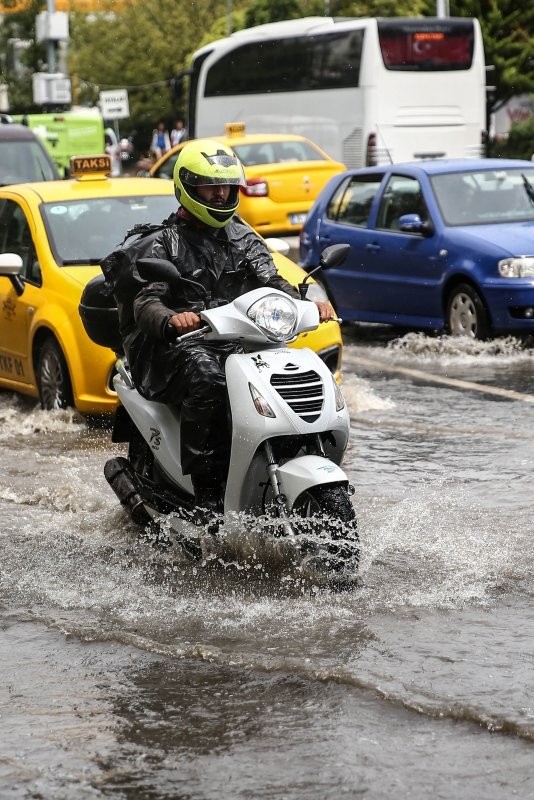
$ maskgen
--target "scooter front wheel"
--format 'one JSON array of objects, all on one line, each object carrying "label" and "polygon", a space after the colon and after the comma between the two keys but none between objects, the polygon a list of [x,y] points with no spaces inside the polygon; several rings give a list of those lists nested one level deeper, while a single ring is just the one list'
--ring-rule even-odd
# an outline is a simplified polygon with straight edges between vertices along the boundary
[{"label": "scooter front wheel", "polygon": [[298,497],[292,509],[294,516],[303,518],[303,523],[293,522],[292,525],[298,535],[302,536],[302,552],[308,552],[310,560],[320,566],[321,571],[338,572],[356,572],[359,560],[359,541],[356,514],[345,486],[336,484],[313,486]]}]

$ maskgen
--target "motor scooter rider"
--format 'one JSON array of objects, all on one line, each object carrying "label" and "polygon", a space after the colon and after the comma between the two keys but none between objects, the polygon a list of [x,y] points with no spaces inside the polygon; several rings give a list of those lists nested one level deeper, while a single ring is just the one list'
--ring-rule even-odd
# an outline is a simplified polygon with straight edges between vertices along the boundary
[{"label": "motor scooter rider", "polygon": [[[280,276],[264,241],[235,214],[239,203],[239,190],[244,181],[242,165],[231,149],[214,140],[190,141],[181,151],[174,167],[175,193],[180,205],[171,225],[166,226],[153,240],[147,256],[171,261],[185,281],[180,288],[164,283],[151,283],[140,290],[134,300],[135,330],[124,338],[124,345],[133,379],[140,393],[148,399],[178,405],[181,409],[181,464],[184,474],[190,474],[194,488],[196,505],[212,511],[221,510],[222,482],[227,475],[230,445],[226,406],[225,361],[230,354],[243,351],[237,342],[175,341],[176,337],[200,328],[199,311],[228,302],[247,291],[262,286],[274,287],[298,299],[298,291]],[[333,318],[335,313],[329,303],[317,301],[321,321]]]}]

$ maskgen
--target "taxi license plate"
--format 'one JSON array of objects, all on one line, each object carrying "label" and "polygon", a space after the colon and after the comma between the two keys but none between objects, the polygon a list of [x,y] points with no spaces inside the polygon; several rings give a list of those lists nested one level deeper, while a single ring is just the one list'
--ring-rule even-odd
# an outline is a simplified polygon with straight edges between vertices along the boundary
[{"label": "taxi license plate", "polygon": [[290,224],[295,225],[303,225],[307,216],[306,213],[297,213],[293,214],[290,214],[289,217]]}]

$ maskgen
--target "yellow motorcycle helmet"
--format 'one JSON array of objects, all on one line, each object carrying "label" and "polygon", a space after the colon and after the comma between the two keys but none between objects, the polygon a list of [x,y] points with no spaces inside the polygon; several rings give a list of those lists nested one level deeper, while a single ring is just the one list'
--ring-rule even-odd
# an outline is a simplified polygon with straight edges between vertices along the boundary
[{"label": "yellow motorcycle helmet", "polygon": [[[239,206],[239,188],[245,184],[242,164],[230,148],[214,140],[193,140],[185,145],[180,152],[174,167],[173,175],[176,196],[180,204],[200,221],[212,227],[222,228],[229,222]],[[207,185],[230,185],[230,193],[225,205],[211,205],[198,194],[197,187]]]}]

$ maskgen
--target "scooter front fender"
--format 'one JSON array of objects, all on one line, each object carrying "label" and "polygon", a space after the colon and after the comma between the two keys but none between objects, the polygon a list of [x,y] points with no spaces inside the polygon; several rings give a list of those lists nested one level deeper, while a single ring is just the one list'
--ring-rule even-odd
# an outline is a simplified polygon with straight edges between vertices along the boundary
[{"label": "scooter front fender", "polygon": [[282,493],[287,497],[287,507],[291,509],[297,499],[303,492],[316,486],[331,483],[348,483],[348,479],[344,471],[332,461],[323,457],[315,455],[305,455],[293,459],[278,467],[276,473]]}]

